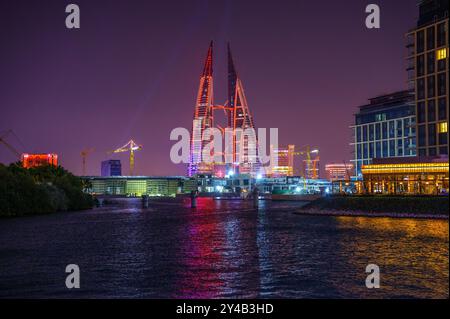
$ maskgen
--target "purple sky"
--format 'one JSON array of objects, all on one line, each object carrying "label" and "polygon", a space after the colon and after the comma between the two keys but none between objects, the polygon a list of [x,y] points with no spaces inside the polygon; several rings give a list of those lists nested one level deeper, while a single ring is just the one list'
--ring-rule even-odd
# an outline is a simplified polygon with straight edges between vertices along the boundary
[{"label": "purple sky", "polygon": [[[222,0],[136,1],[62,0],[28,1],[15,0],[0,2],[0,131],[11,129],[18,135],[25,148],[12,136],[8,139],[20,152],[58,152],[61,165],[77,174],[82,172],[80,150],[92,146],[97,150],[88,159],[88,174],[100,174],[100,161],[112,157],[105,153],[122,145],[132,137],[145,148],[136,154],[136,173],[143,175],[173,175],[186,173],[185,166],[171,164],[168,151],[173,144],[169,139],[170,131],[177,126],[190,128],[202,65],[210,39],[215,41],[215,101],[220,104],[226,100],[226,42],[230,41],[236,66],[244,85],[247,98],[257,127],[279,127],[280,144],[312,145],[320,148],[322,169],[326,163],[350,160],[351,124],[358,105],[364,104],[368,98],[406,88],[404,33],[414,26],[418,11],[415,0],[278,1]],[[381,30],[365,29],[365,5],[376,2],[381,8]],[[79,4],[81,11],[81,30],[68,30],[65,26],[65,6],[70,3]],[[0,144],[0,162],[8,163],[16,159],[9,150]],[[128,173],[128,154],[122,154],[114,157],[122,160],[124,173]]]}]

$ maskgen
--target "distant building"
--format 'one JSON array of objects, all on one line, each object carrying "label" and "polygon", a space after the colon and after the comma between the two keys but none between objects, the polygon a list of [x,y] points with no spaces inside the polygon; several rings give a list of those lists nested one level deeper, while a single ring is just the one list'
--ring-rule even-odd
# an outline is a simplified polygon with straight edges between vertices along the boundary
[{"label": "distant building", "polygon": [[183,177],[160,177],[138,176],[111,176],[109,177],[83,177],[83,179],[90,182],[91,187],[88,191],[89,193],[97,195],[133,196],[140,196],[144,195],[151,196],[175,196],[179,194],[189,193],[193,190],[197,190],[197,180]]},{"label": "distant building", "polygon": [[273,157],[271,161],[273,164],[276,160],[276,165],[271,166],[271,176],[276,177],[294,176],[294,161],[295,145],[289,145],[286,147],[279,147],[278,149],[274,149],[271,153]]},{"label": "distant building", "polygon": [[449,148],[448,137],[449,91],[449,44],[450,40],[449,31],[449,0],[422,0],[419,5],[419,16],[417,27],[407,34],[407,68],[410,87],[415,91],[415,112],[417,116],[417,155],[422,156],[448,155]]},{"label": "distant building", "polygon": [[320,175],[320,160],[319,156],[317,156],[313,159],[307,160],[303,160],[303,176],[308,179],[318,179]]},{"label": "distant building", "polygon": [[331,188],[331,183],[328,181],[320,179],[306,179],[302,176],[292,176],[288,177],[278,177],[270,178],[266,177],[259,179],[255,180],[255,185],[259,190],[261,194],[293,194],[291,195],[300,194],[321,194],[328,193]]},{"label": "distant building", "polygon": [[121,164],[120,160],[107,160],[101,162],[101,176],[105,177],[110,176],[120,176],[122,175],[121,170]]},{"label": "distant building", "polygon": [[361,179],[361,166],[371,164],[374,158],[403,157],[412,157],[416,155],[416,122],[414,100],[414,93],[410,91],[401,91],[390,94],[384,95],[369,99],[370,103],[359,107],[359,111],[355,116],[355,125],[351,127],[353,130],[354,140],[351,144],[354,148],[354,164],[356,177]]},{"label": "distant building", "polygon": [[56,166],[58,165],[58,155],[53,153],[45,154],[29,154],[25,153],[21,155],[21,159],[22,165],[25,168],[29,168],[47,165]]},{"label": "distant building", "polygon": [[327,179],[328,180],[332,182],[337,181],[349,181],[354,174],[353,169],[354,169],[354,165],[350,163],[333,163],[331,164],[326,164],[325,168]]}]

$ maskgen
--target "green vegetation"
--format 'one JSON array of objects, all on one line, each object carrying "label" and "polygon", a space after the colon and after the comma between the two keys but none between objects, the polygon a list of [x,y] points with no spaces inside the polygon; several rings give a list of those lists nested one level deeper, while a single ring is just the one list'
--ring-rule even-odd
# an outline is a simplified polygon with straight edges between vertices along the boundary
[{"label": "green vegetation", "polygon": [[60,211],[70,211],[88,209],[92,207],[94,202],[91,196],[83,192],[85,186],[82,180],[61,167],[45,166],[27,169],[22,168],[19,162],[8,166],[0,165],[0,217],[11,216],[20,216],[52,213]]},{"label": "green vegetation", "polygon": [[449,206],[449,196],[391,196],[381,195],[379,196],[330,196],[321,198],[305,206],[305,208],[310,209],[345,211],[361,211],[365,212],[394,213],[439,214],[448,214]]}]

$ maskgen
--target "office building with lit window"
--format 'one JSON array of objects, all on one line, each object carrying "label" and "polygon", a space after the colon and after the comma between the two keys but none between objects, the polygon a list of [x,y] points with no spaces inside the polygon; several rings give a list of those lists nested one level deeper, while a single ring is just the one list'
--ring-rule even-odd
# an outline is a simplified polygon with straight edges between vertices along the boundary
[{"label": "office building with lit window", "polygon": [[272,149],[272,156],[271,163],[274,163],[276,160],[276,165],[272,165],[270,175],[273,177],[277,177],[294,176],[294,161],[295,145],[289,145],[286,147],[280,147],[276,149]]},{"label": "office building with lit window", "polygon": [[356,177],[362,179],[361,166],[371,164],[374,158],[403,157],[411,157],[416,156],[416,122],[414,100],[414,93],[410,91],[400,91],[390,94],[384,95],[369,99],[370,103],[359,107],[359,111],[355,116],[355,125],[352,126],[353,132],[353,141],[351,144],[354,149],[354,158],[352,161],[354,165]]},{"label": "office building with lit window", "polygon": [[425,156],[448,155],[449,148],[448,137],[449,87],[449,44],[450,40],[448,31],[449,25],[449,0],[422,0],[419,5],[419,17],[417,26],[407,34],[407,69],[410,88],[415,90],[415,104],[417,119],[417,152],[419,156]]},{"label": "office building with lit window", "polygon": [[327,180],[332,182],[337,181],[349,181],[354,174],[353,169],[354,169],[354,165],[350,163],[331,163],[325,165],[325,168]]},{"label": "office building with lit window", "polygon": [[173,197],[179,194],[187,194],[194,190],[197,190],[197,180],[188,178],[175,176],[167,177],[133,176],[100,176],[87,176],[82,178],[82,179],[89,182],[90,188],[86,192],[96,195],[129,196],[140,196],[145,195],[153,197],[162,196],[169,196]]}]

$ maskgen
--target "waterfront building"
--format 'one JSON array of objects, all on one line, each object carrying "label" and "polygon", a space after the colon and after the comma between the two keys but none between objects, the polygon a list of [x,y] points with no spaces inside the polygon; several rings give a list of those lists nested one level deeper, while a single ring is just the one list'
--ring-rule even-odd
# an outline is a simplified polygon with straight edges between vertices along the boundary
[{"label": "waterfront building", "polygon": [[414,157],[416,158],[380,159],[376,159],[373,164],[362,166],[363,180],[362,192],[368,194],[382,194],[423,195],[435,195],[448,194],[449,190],[449,171],[448,158],[444,157]]},{"label": "waterfront building", "polygon": [[56,166],[58,166],[58,155],[54,153],[36,154],[31,154],[25,153],[21,155],[21,162],[23,167],[26,168],[30,168],[47,165]]},{"label": "waterfront building", "polygon": [[253,188],[254,182],[250,174],[233,174],[226,179],[227,184],[227,188],[236,193],[246,192],[250,192]]},{"label": "waterfront building", "polygon": [[197,174],[195,177],[197,184],[199,192],[204,193],[225,192],[227,183],[225,177],[218,177],[213,174]]},{"label": "waterfront building", "polygon": [[416,27],[407,33],[407,69],[410,88],[415,89],[415,112],[417,116],[417,155],[422,156],[448,155],[449,146],[448,139],[449,89],[449,44],[450,40],[449,31],[449,0],[422,0],[419,5],[419,18]]},{"label": "waterfront building", "polygon": [[82,178],[90,183],[89,193],[97,195],[133,196],[140,196],[144,195],[151,196],[175,196],[178,194],[185,194],[197,189],[197,182],[195,179],[191,179],[184,177],[160,177],[138,176],[113,176],[105,177],[84,177]]},{"label": "waterfront building", "polygon": [[122,175],[121,168],[121,161],[119,160],[107,160],[101,162],[101,176],[105,177],[110,176],[120,176]]},{"label": "waterfront building", "polygon": [[331,184],[329,181],[321,179],[307,179],[301,176],[287,176],[283,177],[267,177],[258,179],[254,182],[256,186],[262,194],[321,194],[328,193],[331,188]]},{"label": "waterfront building", "polygon": [[249,174],[231,174],[224,177],[219,177],[212,174],[197,174],[195,177],[197,181],[198,190],[203,193],[232,193],[251,192],[254,181]]},{"label": "waterfront building", "polygon": [[354,148],[354,157],[353,162],[355,169],[356,178],[361,179],[361,167],[372,163],[373,159],[378,158],[405,157],[412,157],[416,156],[416,122],[414,100],[414,93],[410,91],[401,91],[393,93],[379,96],[369,99],[369,104],[365,105],[359,107],[359,112],[355,114],[355,125],[351,127],[353,130],[354,139],[351,144]]},{"label": "waterfront building", "polygon": [[310,194],[325,193],[332,186],[329,181],[318,179],[305,179],[304,177],[296,176],[270,177],[265,177],[253,178],[248,174],[234,174],[221,178],[215,176],[211,174],[199,174],[194,178],[197,180],[198,190],[202,193],[211,193],[250,194],[256,186],[261,194],[270,194],[274,193],[281,194]]},{"label": "waterfront building", "polygon": [[350,163],[329,163],[331,164],[326,164],[325,168],[327,179],[328,180],[332,182],[337,181],[349,181],[354,174],[353,169],[354,169],[354,165]]}]

